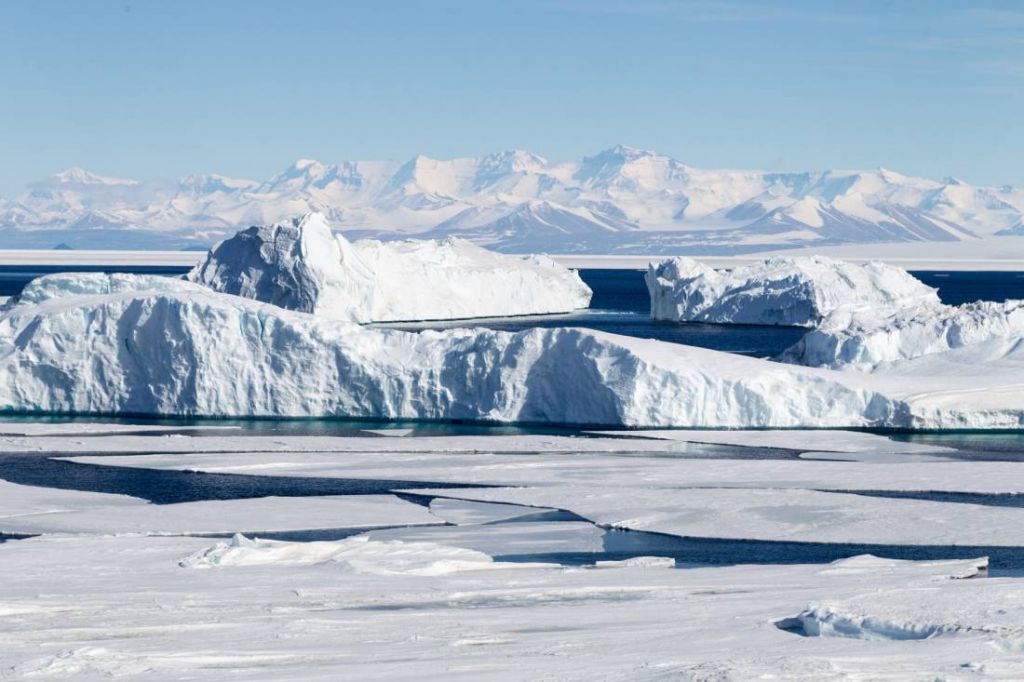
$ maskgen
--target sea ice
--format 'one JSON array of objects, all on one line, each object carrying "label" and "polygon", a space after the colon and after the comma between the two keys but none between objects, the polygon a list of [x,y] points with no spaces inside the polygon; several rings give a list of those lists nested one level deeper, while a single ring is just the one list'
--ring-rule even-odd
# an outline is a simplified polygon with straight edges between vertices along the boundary
[{"label": "sea ice", "polygon": [[0,532],[23,534],[56,533],[83,533],[116,534],[130,533],[159,534],[259,532],[432,524],[442,523],[425,508],[390,495],[357,495],[302,497],[274,497],[202,501],[160,505],[151,504],[125,496],[54,490],[6,483],[0,491],[23,501],[15,507],[20,513],[0,512]]},{"label": "sea ice", "polygon": [[[9,677],[76,675],[87,678],[148,675],[159,678],[220,679],[397,679],[430,677],[517,680],[525,676],[567,680],[618,679],[733,679],[778,678],[787,680],[1021,678],[1020,653],[1011,646],[1022,618],[1020,581],[1007,579],[952,580],[978,574],[980,561],[911,562],[853,559],[826,565],[760,565],[674,570],[642,561],[599,569],[532,568],[429,573],[384,571],[386,556],[367,557],[369,572],[354,572],[337,563],[270,562],[190,571],[176,562],[210,547],[210,540],[193,538],[52,536],[0,545],[0,669]],[[774,625],[826,602],[842,613],[864,613],[902,622],[964,625],[937,637],[906,643],[885,639],[798,636]],[[446,552],[434,549],[414,560],[444,559]],[[391,548],[367,541],[364,548],[375,552]]]},{"label": "sea ice", "polygon": [[[194,451],[139,455],[116,455],[126,450],[120,437],[81,445],[79,451],[104,453],[71,457],[71,461],[90,465],[289,477],[324,477],[379,480],[440,481],[466,485],[615,487],[634,488],[754,488],[828,490],[932,491],[990,494],[1024,494],[1024,467],[1005,461],[965,461],[936,456],[928,462],[898,454],[884,461],[823,461],[742,457],[742,453],[673,452],[672,441],[645,439],[559,438],[550,447],[530,449],[539,443],[534,437],[506,436],[471,436],[438,438],[416,437],[405,439],[336,438],[317,441],[319,451],[302,451],[299,446],[274,452],[264,451],[282,443],[279,438],[252,437],[235,452],[209,452],[221,438],[197,438],[185,446]],[[438,499],[430,509],[446,521],[456,523],[496,521],[521,515],[521,507],[501,505],[465,506]],[[781,431],[794,448],[819,446],[818,432]],[[466,498],[464,491],[439,494]],[[138,450],[146,446],[137,439],[131,440]]]},{"label": "sea ice", "polygon": [[685,537],[745,539],[772,541],[903,545],[1024,546],[1024,508],[1004,507],[829,492],[799,488],[720,488],[646,482],[642,485],[621,483],[604,486],[553,482],[539,487],[422,490],[464,499],[558,508],[572,512],[601,526],[653,532]]}]

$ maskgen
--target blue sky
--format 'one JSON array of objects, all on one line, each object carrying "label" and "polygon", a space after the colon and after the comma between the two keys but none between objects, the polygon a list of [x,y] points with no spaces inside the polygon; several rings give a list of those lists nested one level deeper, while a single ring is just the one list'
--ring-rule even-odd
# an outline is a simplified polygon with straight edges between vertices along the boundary
[{"label": "blue sky", "polygon": [[181,1],[176,2],[7,0],[0,7],[0,193],[10,196],[32,181],[69,166],[82,166],[103,174],[150,179],[208,171],[263,179],[301,156],[330,161],[365,158],[405,159],[417,153],[443,158],[523,147],[554,160],[571,159],[619,143],[654,149],[696,166],[788,170],[885,167],[931,177],[954,175],[978,184],[1024,184],[1024,2],[872,1],[610,0],[341,2]]}]

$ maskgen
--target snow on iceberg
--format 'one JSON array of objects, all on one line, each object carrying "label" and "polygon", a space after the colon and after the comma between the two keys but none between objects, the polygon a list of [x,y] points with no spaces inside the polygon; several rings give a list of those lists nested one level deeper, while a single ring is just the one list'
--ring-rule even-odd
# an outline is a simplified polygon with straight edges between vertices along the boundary
[{"label": "snow on iceberg", "polygon": [[414,333],[363,327],[219,293],[195,283],[127,275],[82,274],[43,278],[33,283],[28,295],[0,309],[0,407],[6,411],[170,415],[332,417],[556,423],[600,425],[748,427],[903,426],[911,420],[906,404],[876,391],[863,375],[797,367],[703,349],[571,328],[537,328],[516,333],[470,329]]},{"label": "snow on iceberg", "polygon": [[721,323],[804,326],[812,327],[833,311],[841,308],[880,307],[900,307],[916,303],[939,303],[936,290],[921,283],[902,269],[876,262],[860,265],[819,256],[771,258],[728,271],[717,271],[691,258],[674,258],[650,265],[646,277],[653,319]]},{"label": "snow on iceberg", "polygon": [[360,322],[435,320],[561,313],[588,307],[592,291],[575,273],[542,256],[511,256],[491,252],[464,240],[384,242],[368,240],[351,243],[341,236],[334,236],[322,214],[310,213],[292,222],[247,228],[214,247],[205,259],[188,274],[187,278],[222,293],[232,294],[323,317]]},{"label": "snow on iceberg", "polygon": [[251,227],[214,246],[205,259],[186,275],[186,279],[202,284],[216,291],[265,302],[279,307],[342,320],[366,322],[373,307],[375,275],[362,264],[347,241],[334,235],[320,213],[310,213],[289,223]]},{"label": "snow on iceberg", "polygon": [[838,311],[827,318],[815,329],[810,331],[782,355],[784,360],[810,366],[869,370],[891,368],[892,364],[962,349],[978,349],[990,342],[1024,339],[1024,301],[1010,300],[1002,303],[978,302],[955,306],[925,303],[889,310]]}]

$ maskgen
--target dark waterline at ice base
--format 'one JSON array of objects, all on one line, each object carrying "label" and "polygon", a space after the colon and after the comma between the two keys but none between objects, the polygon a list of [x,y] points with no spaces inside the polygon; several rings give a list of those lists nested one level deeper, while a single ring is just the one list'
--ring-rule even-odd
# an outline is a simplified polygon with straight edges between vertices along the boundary
[{"label": "dark waterline at ice base", "polygon": [[[518,331],[531,328],[575,326],[629,336],[690,345],[757,357],[774,357],[799,340],[806,330],[796,327],[657,322],[649,319],[649,299],[644,279],[644,272],[639,270],[581,269],[579,274],[594,292],[590,309],[569,314],[439,322],[381,325],[390,328],[412,330],[478,327],[509,331]],[[938,288],[940,297],[946,304],[957,304],[977,300],[1000,301],[1024,297],[1024,273],[1008,272],[944,272],[923,271],[911,273],[925,283]],[[5,266],[0,269],[0,295],[16,295],[32,279],[45,274],[67,271],[67,267]],[[189,270],[183,267],[143,266],[110,268],[101,266],[74,266],[74,271],[89,272],[111,271],[172,276],[180,276]]]}]

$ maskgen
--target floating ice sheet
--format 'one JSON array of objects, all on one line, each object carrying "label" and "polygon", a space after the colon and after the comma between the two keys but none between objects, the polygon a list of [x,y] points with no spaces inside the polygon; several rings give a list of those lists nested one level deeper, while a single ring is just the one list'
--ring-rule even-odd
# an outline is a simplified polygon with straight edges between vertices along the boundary
[{"label": "floating ice sheet", "polygon": [[[1023,670],[1012,624],[1024,621],[1019,583],[1009,579],[953,580],[978,574],[979,561],[909,562],[852,559],[825,566],[757,566],[676,570],[647,565],[565,570],[547,568],[458,572],[441,575],[381,574],[388,557],[377,557],[366,572],[351,572],[335,562],[276,562],[202,570],[179,567],[178,560],[215,545],[205,538],[113,537],[48,537],[0,545],[0,669],[11,678],[138,676],[218,680],[228,676],[250,679],[424,678],[520,680],[525,676],[570,680],[696,678],[748,679],[767,676],[792,680],[852,679],[1019,678]],[[843,605],[843,612],[876,614],[931,626],[958,625],[939,636],[913,642],[839,637],[799,637],[774,625],[823,603]],[[438,550],[423,558],[443,559],[447,550]]]}]

